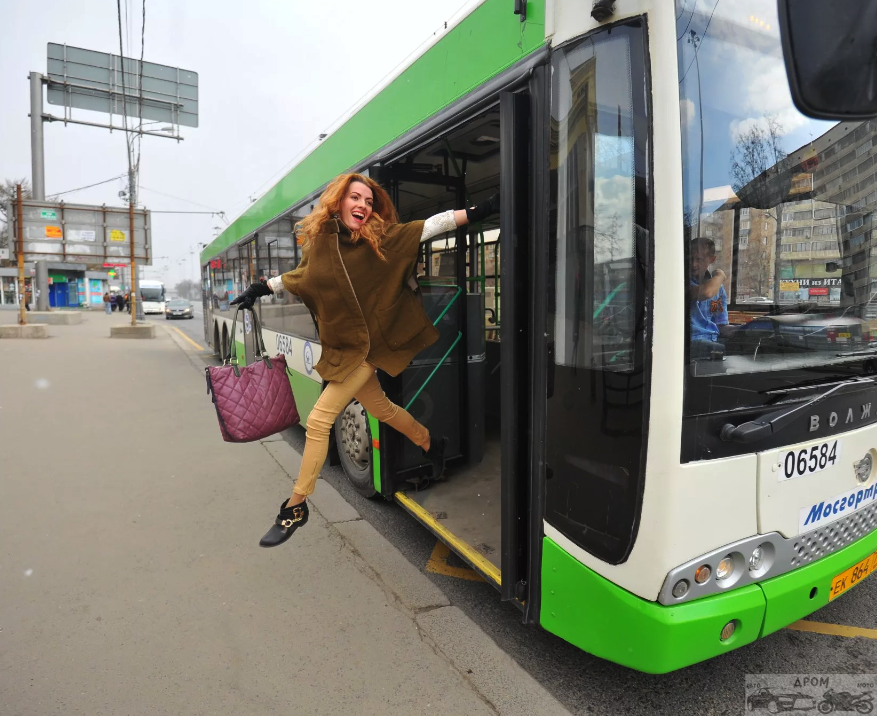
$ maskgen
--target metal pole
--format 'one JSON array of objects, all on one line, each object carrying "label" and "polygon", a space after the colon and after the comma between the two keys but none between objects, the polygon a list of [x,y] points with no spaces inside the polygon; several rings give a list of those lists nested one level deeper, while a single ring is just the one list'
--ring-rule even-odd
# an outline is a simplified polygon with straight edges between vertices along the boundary
[{"label": "metal pole", "polygon": [[[43,112],[43,97],[42,93],[43,77],[39,72],[29,72],[30,88],[31,148],[32,158],[32,198],[39,201],[45,201],[44,125]],[[48,294],[48,274],[47,263],[43,260],[38,260],[36,266],[33,289],[36,311],[47,311],[49,307]]]},{"label": "metal pole", "polygon": [[29,73],[30,84],[30,94],[31,106],[30,110],[31,126],[32,176],[32,198],[39,201],[45,201],[44,145],[42,109],[43,111],[42,92],[42,82],[43,78],[40,73],[33,72]]},{"label": "metal pole", "polygon": [[45,311],[49,310],[48,283],[48,265],[45,260],[35,261],[35,278],[34,276],[35,285],[39,295],[35,297],[36,311]]},{"label": "metal pole", "polygon": [[24,265],[23,228],[22,195],[21,184],[16,185],[17,207],[17,219],[16,226],[18,242],[18,248],[17,255],[18,263],[19,299],[19,309],[20,313],[19,320],[19,325],[27,325],[25,304],[26,298],[26,287]]},{"label": "metal pole", "polygon": [[137,320],[137,308],[138,304],[137,299],[138,282],[136,280],[136,264],[134,242],[134,206],[133,201],[129,201],[129,229],[130,257],[131,289],[129,294],[132,319],[130,324],[135,327]]}]

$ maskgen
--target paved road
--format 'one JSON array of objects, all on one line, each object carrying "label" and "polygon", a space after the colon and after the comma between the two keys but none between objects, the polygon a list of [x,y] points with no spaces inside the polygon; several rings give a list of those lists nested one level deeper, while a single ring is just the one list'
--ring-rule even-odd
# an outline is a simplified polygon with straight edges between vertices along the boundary
[{"label": "paved road", "polygon": [[203,311],[199,301],[192,301],[195,311],[193,319],[176,319],[168,320],[162,315],[151,314],[146,316],[146,320],[166,322],[168,326],[175,328],[182,332],[188,338],[198,344],[198,346],[205,349],[209,348],[204,339]]}]

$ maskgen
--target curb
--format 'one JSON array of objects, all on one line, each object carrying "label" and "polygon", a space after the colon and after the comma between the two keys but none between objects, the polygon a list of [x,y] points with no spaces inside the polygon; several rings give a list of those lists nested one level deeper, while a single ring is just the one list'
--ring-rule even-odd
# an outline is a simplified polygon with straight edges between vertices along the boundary
[{"label": "curb", "polygon": [[[457,607],[452,606],[446,595],[351,506],[336,489],[322,478],[318,478],[314,492],[308,499],[311,505],[343,541],[346,547],[360,559],[374,580],[395,599],[396,605],[412,622],[425,644],[448,662],[483,700],[502,716],[569,716],[569,711],[535,679],[498,646],[481,628]],[[289,478],[295,480],[302,456],[277,434],[259,441]],[[162,327],[200,373],[204,370],[203,352],[194,351],[168,327]]]},{"label": "curb", "polygon": [[[351,506],[336,489],[322,478],[318,478],[315,491],[308,499],[312,506],[340,536],[348,548],[359,557],[412,621],[426,643],[449,663],[491,707],[503,716],[568,716],[570,712],[537,681],[496,644],[481,628],[457,607],[451,605],[446,595]],[[295,479],[302,456],[284,441],[278,441],[272,436],[261,443],[291,480]]]}]

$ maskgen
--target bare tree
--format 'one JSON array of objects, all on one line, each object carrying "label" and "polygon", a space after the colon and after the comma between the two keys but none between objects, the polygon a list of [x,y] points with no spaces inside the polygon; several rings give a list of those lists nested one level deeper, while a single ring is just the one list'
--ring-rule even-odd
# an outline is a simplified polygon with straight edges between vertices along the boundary
[{"label": "bare tree", "polygon": [[29,180],[22,178],[20,179],[7,179],[0,183],[0,247],[4,247],[8,246],[8,226],[9,218],[7,214],[8,203],[16,198],[16,188],[17,184],[21,184],[23,198],[28,199],[32,198],[31,186]]},{"label": "bare tree", "polygon": [[[740,133],[731,154],[731,175],[733,179],[733,188],[738,195],[748,189],[756,188],[755,184],[762,182],[768,177],[782,173],[786,168],[787,153],[781,147],[780,139],[784,132],[782,125],[774,115],[765,115],[764,124],[756,123]],[[768,208],[766,205],[757,208]]]},{"label": "bare tree", "polygon": [[179,296],[192,300],[196,299],[200,297],[200,288],[198,284],[191,280],[187,279],[177,283],[174,289]]}]

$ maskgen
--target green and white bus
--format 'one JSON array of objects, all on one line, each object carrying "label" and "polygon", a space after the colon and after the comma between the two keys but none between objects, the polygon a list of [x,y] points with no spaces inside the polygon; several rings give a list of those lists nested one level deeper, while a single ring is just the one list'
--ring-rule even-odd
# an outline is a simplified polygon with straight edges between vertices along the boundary
[{"label": "green and white bus", "polygon": [[[762,638],[827,604],[872,570],[877,542],[877,391],[872,296],[877,289],[873,213],[877,205],[877,122],[816,121],[799,112],[791,100],[774,4],[752,0],[623,0],[594,3],[582,0],[483,0],[377,91],[205,249],[201,256],[206,340],[224,356],[232,333],[229,300],[252,281],[293,270],[301,256],[293,226],[311,211],[328,181],[346,170],[367,173],[386,186],[406,222],[502,193],[501,217],[423,242],[419,270],[424,306],[443,336],[396,378],[380,377],[388,396],[452,443],[448,478],[429,485],[420,453],[353,403],[337,418],[334,455],[359,493],[396,501],[521,609],[524,623],[540,626],[588,652],[642,671],[662,673],[713,657]],[[321,350],[311,317],[295,296],[279,293],[258,304],[267,348],[286,355],[303,423],[324,386],[314,367]],[[726,277],[721,291],[705,302],[720,335],[704,349],[692,328],[693,312],[705,303],[692,298],[692,240],[711,246]],[[237,333],[248,361],[255,357],[250,322],[242,318]]]}]

